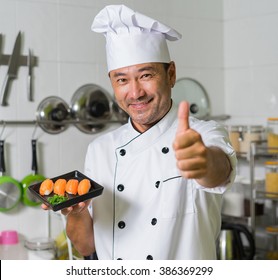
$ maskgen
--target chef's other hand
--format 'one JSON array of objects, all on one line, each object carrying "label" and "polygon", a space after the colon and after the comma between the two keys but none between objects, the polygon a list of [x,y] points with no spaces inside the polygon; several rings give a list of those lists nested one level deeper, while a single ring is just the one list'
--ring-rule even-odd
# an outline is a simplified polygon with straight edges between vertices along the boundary
[{"label": "chef's other hand", "polygon": [[203,142],[200,134],[194,130],[190,128],[189,123],[189,104],[184,101],[180,103],[178,113],[178,126],[175,139],[173,145],[174,150],[177,161],[177,166],[180,171],[182,176],[186,178],[190,178],[199,179],[207,175],[207,149]]},{"label": "chef's other hand", "polygon": [[[81,213],[84,209],[87,209],[90,204],[91,200],[86,200],[86,201],[78,203],[78,204],[65,208],[61,210],[61,213],[66,216],[70,214],[77,214]],[[46,210],[50,210],[50,209],[46,204],[42,204],[41,207],[42,209]]]}]

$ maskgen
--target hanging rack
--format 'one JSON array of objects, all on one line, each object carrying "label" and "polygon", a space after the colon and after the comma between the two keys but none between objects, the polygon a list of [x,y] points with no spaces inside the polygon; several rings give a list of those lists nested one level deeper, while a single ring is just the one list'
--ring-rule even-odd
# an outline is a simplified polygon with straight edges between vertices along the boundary
[{"label": "hanging rack", "polygon": [[82,123],[81,124],[95,125],[113,123],[120,123],[122,124],[124,122],[117,120],[110,120],[96,121],[76,120],[52,121],[54,120],[39,120],[41,121],[35,120],[0,120],[0,125],[10,126],[15,125],[15,126],[28,125],[32,125],[49,124],[58,125],[71,124],[73,125]]}]

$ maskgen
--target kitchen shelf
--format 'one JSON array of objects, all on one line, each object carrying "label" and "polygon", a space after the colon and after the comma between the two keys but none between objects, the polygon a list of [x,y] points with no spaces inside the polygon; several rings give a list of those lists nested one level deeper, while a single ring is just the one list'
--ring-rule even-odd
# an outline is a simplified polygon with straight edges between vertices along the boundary
[{"label": "kitchen shelf", "polygon": [[250,226],[251,224],[250,220],[250,216],[237,217],[233,216],[226,215],[222,214],[221,217],[222,215],[222,221],[225,222],[237,224],[247,225]]},{"label": "kitchen shelf", "polygon": [[[275,252],[278,250],[278,243],[277,234],[268,233],[265,229],[265,225],[261,226],[258,222],[258,219],[255,213],[255,203],[260,200],[261,201],[269,201],[270,204],[269,215],[272,225],[277,225],[278,223],[277,211],[278,203],[278,193],[272,193],[256,188],[255,173],[256,165],[259,164],[259,159],[263,159],[267,161],[278,161],[278,147],[269,148],[267,145],[267,140],[251,142],[249,155],[246,157],[249,161],[250,165],[250,182],[251,186],[250,191],[251,191],[250,196],[251,197],[250,210],[251,218],[250,216],[251,227],[251,231],[256,239],[256,233],[264,234],[268,238],[272,239],[272,241]],[[259,256],[262,251],[268,252],[268,248],[260,248],[256,247],[257,252],[255,253]],[[267,258],[267,253],[266,253],[264,258]],[[260,231],[261,228],[264,227],[264,229]],[[267,225],[270,226],[271,224]]]}]

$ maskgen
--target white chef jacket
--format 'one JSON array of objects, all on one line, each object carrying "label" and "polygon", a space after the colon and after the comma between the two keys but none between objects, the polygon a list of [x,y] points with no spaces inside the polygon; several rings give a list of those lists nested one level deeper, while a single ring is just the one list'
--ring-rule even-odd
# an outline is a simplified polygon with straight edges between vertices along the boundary
[{"label": "white chef jacket", "polygon": [[235,176],[236,160],[235,153],[229,142],[226,131],[220,125],[213,121],[206,122],[190,117],[190,127],[200,133],[206,146],[219,146],[230,158],[233,170],[225,186],[219,186],[215,188],[204,188],[194,180],[182,178],[176,166],[176,161],[172,144],[174,140],[177,128],[177,106],[173,105],[167,115],[154,126],[142,134],[134,129],[130,121],[126,124],[113,131],[99,137],[89,145],[85,162],[85,174],[104,187],[103,195],[92,199],[93,210],[94,234],[97,255],[99,259],[128,259],[134,260],[155,259],[216,259],[215,242],[221,227],[221,205],[222,195],[225,190],[232,182]]}]

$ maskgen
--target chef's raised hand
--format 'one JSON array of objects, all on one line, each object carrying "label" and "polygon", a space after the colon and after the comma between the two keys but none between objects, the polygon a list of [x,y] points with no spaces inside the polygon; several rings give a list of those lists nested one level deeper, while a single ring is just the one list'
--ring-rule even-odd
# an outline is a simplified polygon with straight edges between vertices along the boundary
[{"label": "chef's raised hand", "polygon": [[208,161],[207,156],[207,149],[203,142],[200,134],[194,130],[190,128],[189,123],[189,104],[185,101],[180,103],[178,113],[178,126],[176,134],[173,145],[174,150],[177,161],[177,165],[183,177],[188,178],[200,179],[206,176],[207,172]]}]

